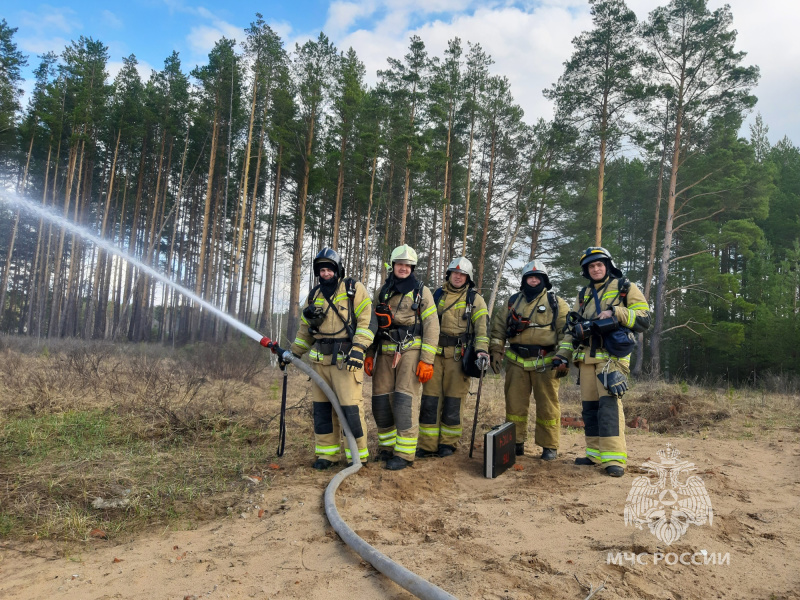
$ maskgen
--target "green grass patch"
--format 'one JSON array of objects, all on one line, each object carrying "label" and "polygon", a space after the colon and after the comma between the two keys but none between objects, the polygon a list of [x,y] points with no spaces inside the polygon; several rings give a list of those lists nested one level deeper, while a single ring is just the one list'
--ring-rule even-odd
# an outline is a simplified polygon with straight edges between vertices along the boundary
[{"label": "green grass patch", "polygon": [[241,494],[247,485],[240,479],[243,474],[262,473],[274,457],[274,444],[264,444],[265,432],[229,422],[196,432],[177,432],[166,427],[153,429],[152,423],[136,415],[122,415],[110,410],[87,410],[27,416],[5,415],[0,422],[0,467],[7,481],[0,491],[0,537],[8,539],[32,539],[85,540],[93,528],[101,529],[111,536],[123,537],[154,525],[182,527],[224,514],[231,498]]}]

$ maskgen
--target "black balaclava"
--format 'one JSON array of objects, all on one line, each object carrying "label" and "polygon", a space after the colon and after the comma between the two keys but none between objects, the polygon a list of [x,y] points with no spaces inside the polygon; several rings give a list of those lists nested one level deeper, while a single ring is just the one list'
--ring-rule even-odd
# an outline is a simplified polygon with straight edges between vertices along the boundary
[{"label": "black balaclava", "polygon": [[[339,280],[338,276],[335,273],[330,279],[326,280],[320,277],[319,280],[320,289],[324,297],[331,300],[338,286]],[[319,268],[329,268],[336,273],[338,269],[336,265],[332,263],[321,263]]]},{"label": "black balaclava", "polygon": [[539,296],[546,286],[546,281],[542,278],[539,284],[535,286],[532,286],[527,283],[527,277],[525,277],[522,284],[521,289],[523,292],[527,301],[530,302]]},{"label": "black balaclava", "polygon": [[412,270],[408,277],[401,279],[399,278],[392,272],[389,277],[392,281],[392,286],[394,290],[403,295],[407,294],[417,286],[417,281],[414,274],[414,269],[412,264]]}]

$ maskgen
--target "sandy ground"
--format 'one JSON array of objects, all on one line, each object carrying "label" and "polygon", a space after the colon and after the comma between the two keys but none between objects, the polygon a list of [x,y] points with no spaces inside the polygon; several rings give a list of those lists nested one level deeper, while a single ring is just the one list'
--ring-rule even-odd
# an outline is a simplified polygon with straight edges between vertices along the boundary
[{"label": "sandy ground", "polygon": [[[637,435],[629,438],[629,449],[636,458],[624,479],[602,476],[600,469],[572,465],[582,448],[582,436],[564,435],[559,459],[549,464],[538,460],[535,446],[519,463],[523,470],[510,470],[492,481],[481,476],[481,448],[470,461],[463,449],[451,458],[418,460],[412,469],[391,473],[373,464],[344,482],[337,495],[340,514],[359,535],[387,555],[457,597],[494,599],[585,598],[591,586],[606,585],[596,598],[800,598],[800,473],[798,469],[800,451],[794,439],[762,443]],[[54,546],[44,543],[0,549],[0,597],[8,599],[57,598],[103,599],[116,598],[408,598],[412,596],[368,565],[338,539],[324,516],[322,494],[332,474],[292,465],[289,454],[269,489],[254,484],[226,519],[210,522],[193,531],[167,531],[123,545],[98,539],[75,555],[59,556]],[[715,510],[712,526],[691,526],[685,536],[667,548],[650,533],[624,525],[624,503],[639,464],[656,453],[671,441],[686,459],[696,463]],[[643,556],[646,565],[608,564],[608,553],[700,552],[730,554],[730,565],[668,565]]]}]

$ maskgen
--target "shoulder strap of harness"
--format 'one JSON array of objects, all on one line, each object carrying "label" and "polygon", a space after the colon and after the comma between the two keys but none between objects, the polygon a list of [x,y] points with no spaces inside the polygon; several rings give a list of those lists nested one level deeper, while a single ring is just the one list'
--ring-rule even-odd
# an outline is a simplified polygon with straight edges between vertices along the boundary
[{"label": "shoulder strap of harness", "polygon": [[628,304],[628,298],[627,298],[630,288],[631,284],[629,280],[625,277],[620,277],[618,285],[619,296],[622,300],[622,302],[626,308]]},{"label": "shoulder strap of harness", "polygon": [[551,323],[551,328],[554,332],[556,330],[555,326],[558,316],[558,310],[559,308],[557,299],[555,293],[551,291],[547,291],[547,295],[553,316]]},{"label": "shoulder strap of harness", "polygon": [[353,332],[355,332],[357,321],[355,310],[354,300],[356,288],[356,283],[355,279],[348,277],[345,281],[346,292],[348,297],[350,327]]},{"label": "shoulder strap of harness", "polygon": [[584,305],[585,301],[585,296],[587,289],[588,291],[589,286],[584,286],[580,291],[578,296],[580,308]]},{"label": "shoulder strap of harness", "polygon": [[323,295],[331,308],[342,322],[350,340],[352,340],[355,334],[354,300],[355,288],[355,281],[351,278],[347,278],[345,281],[345,286],[348,298],[349,306],[349,313],[347,321],[344,319],[332,300]]},{"label": "shoulder strap of harness", "polygon": [[438,307],[438,304],[442,297],[444,293],[443,288],[439,286],[433,293],[434,304]]},{"label": "shoulder strap of harness", "polygon": [[307,304],[309,307],[312,303],[314,299],[316,292],[320,289],[320,285],[318,284],[318,285],[314,286],[310,291],[307,298]]},{"label": "shoulder strap of harness", "polygon": [[422,293],[424,286],[424,282],[419,281],[417,286],[414,291],[413,300],[411,307],[417,314],[418,317],[421,311]]}]

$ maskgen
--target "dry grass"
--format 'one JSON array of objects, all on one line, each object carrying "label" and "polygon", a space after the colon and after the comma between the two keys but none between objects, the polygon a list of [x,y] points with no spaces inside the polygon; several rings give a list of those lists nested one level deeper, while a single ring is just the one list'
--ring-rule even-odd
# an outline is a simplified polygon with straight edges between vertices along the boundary
[{"label": "dry grass", "polygon": [[[268,366],[268,354],[252,342],[194,346],[175,351],[154,346],[97,344],[68,341],[38,345],[27,339],[1,338],[0,347],[0,538],[84,541],[95,528],[120,541],[150,527],[192,527],[199,522],[222,515],[250,492],[242,475],[260,475],[268,486],[276,473],[270,466],[276,459],[281,372]],[[641,380],[625,397],[626,417],[643,416],[650,423],[650,435],[712,435],[745,439],[778,434],[785,429],[800,431],[800,396],[788,385],[783,394],[757,389],[710,388]],[[310,382],[299,371],[290,369],[287,457],[282,461],[286,468],[300,469],[312,461]],[[502,376],[489,375],[484,381],[476,437],[505,420]],[[581,416],[580,393],[572,377],[563,380],[560,392],[563,415]],[[465,411],[465,439],[470,435],[477,384],[474,380]],[[369,410],[370,383],[367,378],[364,393],[370,440],[375,443],[374,423]],[[92,506],[98,497],[113,505],[99,508]]]},{"label": "dry grass", "polygon": [[[268,367],[267,352],[236,343],[220,346],[200,345],[174,352],[148,346],[60,343],[35,347],[21,339],[17,348],[6,337],[0,357],[0,467],[0,538],[84,540],[94,528],[120,539],[152,526],[190,527],[197,522],[226,513],[227,507],[248,489],[243,474],[262,476],[268,486],[273,473],[268,466],[275,459],[277,419],[280,399],[280,373]],[[301,424],[291,429],[308,437],[307,393],[292,403],[291,415]],[[107,501],[104,508],[93,507],[97,497]],[[292,389],[301,389],[306,382],[300,381]]]}]

